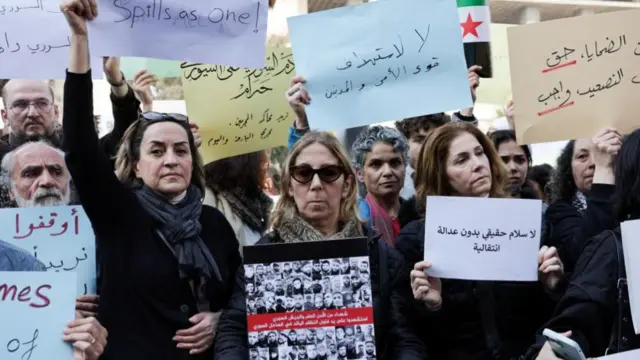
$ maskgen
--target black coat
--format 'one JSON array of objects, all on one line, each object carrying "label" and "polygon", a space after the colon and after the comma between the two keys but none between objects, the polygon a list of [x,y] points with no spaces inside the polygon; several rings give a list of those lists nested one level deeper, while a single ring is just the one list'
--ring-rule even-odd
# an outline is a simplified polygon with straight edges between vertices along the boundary
[{"label": "black coat", "polygon": [[[516,359],[524,354],[535,341],[535,335],[540,326],[550,317],[554,303],[543,289],[541,283],[505,282],[483,282],[447,279],[441,279],[443,304],[439,311],[429,311],[424,304],[418,304],[413,317],[421,326],[421,338],[425,343],[430,358],[440,360],[485,360],[494,359],[497,354],[503,359]],[[411,223],[403,229],[396,241],[396,249],[403,254],[409,266],[424,260],[425,223],[423,219]]]},{"label": "black coat", "polygon": [[[99,265],[101,272],[99,319],[109,333],[108,343],[101,360],[136,360],[143,359],[166,360],[209,359],[213,358],[213,348],[197,356],[190,356],[188,350],[177,349],[173,338],[178,330],[193,327],[188,319],[199,312],[189,281],[180,278],[177,259],[170,248],[152,231],[156,226],[133,192],[118,181],[109,158],[98,146],[98,138],[93,125],[93,104],[91,72],[83,74],[67,73],[64,92],[64,147],[68,167],[96,236],[96,241],[101,251]],[[214,258],[219,269],[220,278],[214,278],[206,284],[205,295],[210,304],[208,311],[217,312],[227,304],[241,260],[234,231],[221,213],[212,207],[204,206],[199,220],[202,226],[200,236]]]},{"label": "black coat", "polygon": [[[607,348],[612,352],[622,352],[640,348],[640,336],[636,335],[633,327],[626,282],[617,280],[626,278],[623,251],[619,229],[612,231],[606,231],[587,241],[583,252],[576,265],[574,275],[552,318],[545,326],[557,332],[573,331],[571,338],[577,342],[587,357],[598,357],[604,355]],[[534,360],[545,341],[540,334],[536,343],[527,354],[527,359]]]},{"label": "black coat", "polygon": [[[369,254],[370,258],[373,302],[377,353],[380,360],[421,360],[425,358],[425,352],[421,343],[407,322],[408,308],[407,300],[412,301],[407,267],[398,253],[381,240],[380,235],[373,232],[368,227],[364,227],[365,233],[369,240]],[[246,304],[244,294],[244,276],[238,274],[237,279],[238,283],[231,302],[220,318],[215,346],[215,359],[226,360],[248,360],[248,349],[246,309]],[[264,236],[256,245],[281,243],[282,239],[276,231]]]},{"label": "black coat", "polygon": [[618,225],[613,206],[613,198],[614,186],[605,184],[593,184],[590,193],[587,197],[587,208],[582,214],[572,205],[571,200],[559,200],[548,206],[545,216],[545,221],[547,230],[545,244],[556,247],[564,264],[565,272],[572,273],[578,259],[583,250],[586,241],[606,230],[614,229]]}]

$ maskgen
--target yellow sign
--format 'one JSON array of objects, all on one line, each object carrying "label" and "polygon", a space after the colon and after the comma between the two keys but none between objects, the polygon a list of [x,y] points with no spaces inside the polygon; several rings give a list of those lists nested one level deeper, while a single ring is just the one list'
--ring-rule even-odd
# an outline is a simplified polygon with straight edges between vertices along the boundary
[{"label": "yellow sign", "polygon": [[638,96],[640,92],[640,27],[636,24],[640,18],[640,11],[632,10],[577,17],[508,28],[509,52],[515,115],[515,127],[519,143],[526,144],[592,137],[603,127],[612,126],[625,133],[638,127],[637,115],[640,111]]},{"label": "yellow sign", "polygon": [[493,74],[492,78],[484,78],[480,80],[480,85],[477,90],[477,102],[501,106],[505,106],[511,98],[511,79],[509,65],[509,60],[507,38],[507,28],[514,26],[506,24],[491,24],[491,53]]},{"label": "yellow sign", "polygon": [[205,164],[219,159],[279,146],[287,144],[288,131],[294,119],[293,113],[286,100],[285,95],[295,71],[291,49],[268,47],[265,68],[261,70],[237,68],[221,65],[210,65],[195,63],[181,63],[181,67],[184,96],[189,117],[199,125],[202,138],[201,152]]}]

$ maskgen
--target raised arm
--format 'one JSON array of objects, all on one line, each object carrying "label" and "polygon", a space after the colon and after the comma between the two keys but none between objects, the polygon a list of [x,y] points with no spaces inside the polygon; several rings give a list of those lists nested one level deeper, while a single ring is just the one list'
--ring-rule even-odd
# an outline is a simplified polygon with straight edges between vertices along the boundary
[{"label": "raised arm", "polygon": [[[63,147],[65,151],[67,164],[83,206],[96,231],[103,230],[110,231],[117,224],[124,226],[123,222],[136,218],[134,211],[138,208],[133,194],[120,183],[114,173],[107,155],[100,150],[93,120],[93,97],[86,21],[95,17],[97,9],[95,0],[65,0],[61,6],[62,11],[67,19],[72,33],[69,66],[64,88],[63,131]],[[89,7],[82,6],[88,2]]]}]

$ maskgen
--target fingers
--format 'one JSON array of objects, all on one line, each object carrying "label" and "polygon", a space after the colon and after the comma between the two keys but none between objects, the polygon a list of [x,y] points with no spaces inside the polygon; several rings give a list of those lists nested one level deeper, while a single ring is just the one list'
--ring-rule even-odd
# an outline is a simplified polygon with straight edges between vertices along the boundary
[{"label": "fingers", "polygon": [[80,295],[82,296],[78,296],[76,299],[77,302],[87,302],[98,303],[99,300],[99,296],[97,295]]},{"label": "fingers", "polygon": [[470,74],[472,72],[475,73],[476,73],[482,70],[482,66],[476,65],[471,66],[468,70]]},{"label": "fingers", "polygon": [[201,322],[187,329],[182,329],[177,331],[176,333],[176,337],[179,336],[185,337],[186,336],[194,336],[207,331],[213,328],[210,324],[206,324],[203,322]]},{"label": "fingers", "polygon": [[98,8],[96,0],[89,0],[91,19],[97,17],[98,13]]},{"label": "fingers", "polygon": [[307,105],[310,103],[311,99],[303,83],[297,83],[287,91],[286,96],[287,100],[290,105],[298,105],[302,104]]},{"label": "fingers", "polygon": [[210,335],[194,343],[180,343],[176,345],[178,348],[185,349],[190,349],[190,354],[197,354],[201,353],[205,351],[212,345],[214,337]]},{"label": "fingers", "polygon": [[296,84],[301,83],[303,84],[306,83],[306,79],[304,77],[297,75],[291,79],[290,86],[290,88],[293,88]]},{"label": "fingers", "polygon": [[190,121],[189,122],[189,127],[192,129],[199,130],[199,125],[197,123]]},{"label": "fingers", "polygon": [[[194,335],[184,336],[182,336],[178,335],[174,336],[173,340],[180,343],[185,343],[190,344],[192,345],[213,334],[212,330],[211,332],[201,332]],[[192,348],[194,347],[189,347]]]},{"label": "fingers", "polygon": [[89,0],[80,0],[78,1],[82,3],[82,12],[78,12],[78,15],[84,16],[85,17],[90,20],[91,20],[95,17],[91,8],[91,1]]},{"label": "fingers", "polygon": [[538,256],[538,263],[539,265],[543,263],[544,259],[544,255],[547,251],[548,250],[548,246],[545,245],[540,248]]},{"label": "fingers", "polygon": [[80,310],[76,309],[76,318],[86,318],[93,317],[97,316],[97,312],[92,311]]},{"label": "fingers", "polygon": [[561,334],[562,335],[566,337],[571,337],[572,335],[572,331],[568,331]]},{"label": "fingers", "polygon": [[554,257],[544,261],[539,267],[539,271],[545,274],[546,274],[563,270],[563,265],[561,261],[558,257]]},{"label": "fingers", "polygon": [[416,263],[414,266],[414,270],[423,271],[430,268],[431,267],[431,263],[427,261],[423,261]]}]

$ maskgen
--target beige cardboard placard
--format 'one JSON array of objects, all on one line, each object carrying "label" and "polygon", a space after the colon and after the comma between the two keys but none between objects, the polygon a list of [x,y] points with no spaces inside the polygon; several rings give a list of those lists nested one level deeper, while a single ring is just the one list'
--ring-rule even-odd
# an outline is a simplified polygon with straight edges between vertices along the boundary
[{"label": "beige cardboard placard", "polygon": [[508,28],[508,39],[512,87],[515,106],[515,124],[518,142],[526,144],[592,137],[604,126],[612,126],[623,132],[628,132],[640,126],[640,15],[640,11],[635,10],[577,17]]}]

